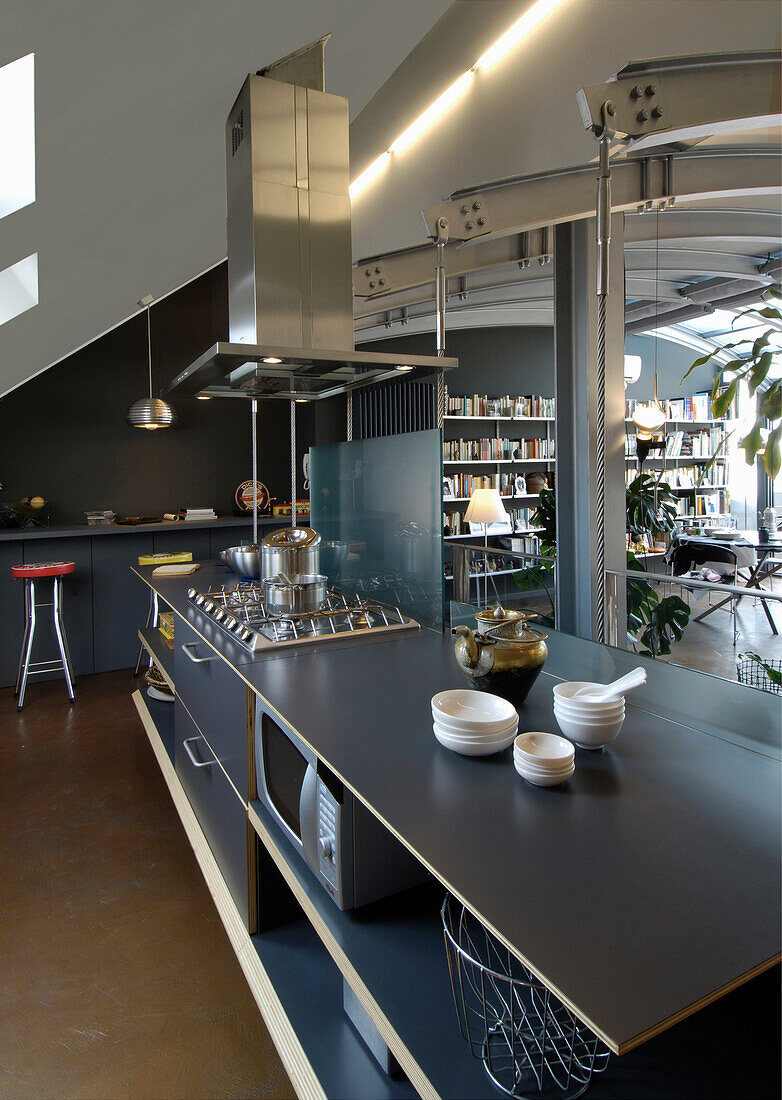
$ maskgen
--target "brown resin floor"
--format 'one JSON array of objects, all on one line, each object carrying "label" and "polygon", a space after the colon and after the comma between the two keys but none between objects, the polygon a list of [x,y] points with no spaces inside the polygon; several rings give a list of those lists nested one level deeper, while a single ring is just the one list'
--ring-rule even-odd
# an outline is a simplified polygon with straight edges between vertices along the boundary
[{"label": "brown resin floor", "polygon": [[0,691],[0,1090],[3,1100],[11,1098],[291,1098],[296,1097],[237,963],[130,698],[134,684],[128,671],[80,678],[76,706],[69,706],[62,679],[30,684],[23,713],[19,716],[10,688]]}]

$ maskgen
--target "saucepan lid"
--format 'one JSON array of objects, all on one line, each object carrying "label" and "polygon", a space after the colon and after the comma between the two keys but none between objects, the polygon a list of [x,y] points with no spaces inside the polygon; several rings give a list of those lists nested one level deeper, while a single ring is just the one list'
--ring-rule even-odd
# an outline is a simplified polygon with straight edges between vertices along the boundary
[{"label": "saucepan lid", "polygon": [[320,543],[321,537],[317,531],[311,528],[303,527],[290,527],[276,530],[265,536],[263,540],[263,546],[285,549],[292,548],[296,549],[314,546]]}]

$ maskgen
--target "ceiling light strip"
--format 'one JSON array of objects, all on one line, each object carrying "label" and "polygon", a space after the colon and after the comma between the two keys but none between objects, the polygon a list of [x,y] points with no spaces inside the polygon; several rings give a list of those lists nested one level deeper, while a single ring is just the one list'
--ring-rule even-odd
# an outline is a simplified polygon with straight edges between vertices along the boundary
[{"label": "ceiling light strip", "polygon": [[398,154],[406,149],[441,117],[466,91],[472,82],[475,72],[489,69],[514,48],[536,27],[552,13],[565,0],[537,0],[515,23],[478,58],[471,68],[462,74],[378,157],[350,184],[349,191],[351,199],[355,198],[371,184],[383,171],[391,159],[391,154]]}]

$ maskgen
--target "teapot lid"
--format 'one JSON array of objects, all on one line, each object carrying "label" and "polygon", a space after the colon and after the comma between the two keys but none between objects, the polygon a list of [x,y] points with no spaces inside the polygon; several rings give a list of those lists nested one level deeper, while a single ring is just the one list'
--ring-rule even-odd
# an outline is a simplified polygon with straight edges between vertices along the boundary
[{"label": "teapot lid", "polygon": [[525,621],[537,617],[537,613],[524,610],[514,610],[508,609],[498,606],[496,609],[492,608],[487,608],[476,613],[475,618],[482,625],[488,628],[510,622],[521,620]]}]

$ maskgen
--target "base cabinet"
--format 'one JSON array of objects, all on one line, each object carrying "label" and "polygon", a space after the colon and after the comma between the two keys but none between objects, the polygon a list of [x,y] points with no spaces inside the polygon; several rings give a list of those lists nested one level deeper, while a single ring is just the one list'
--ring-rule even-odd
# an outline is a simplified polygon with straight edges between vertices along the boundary
[{"label": "base cabinet", "polygon": [[205,737],[179,699],[175,703],[175,766],[176,772],[210,847],[238,911],[250,931],[251,929],[248,883],[248,845],[246,805],[240,800]]}]

